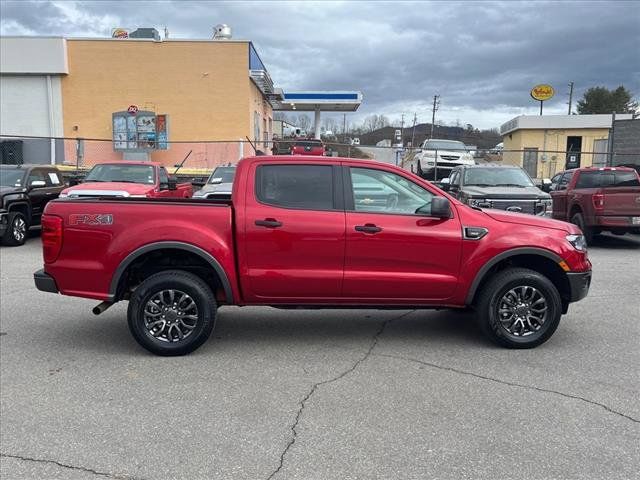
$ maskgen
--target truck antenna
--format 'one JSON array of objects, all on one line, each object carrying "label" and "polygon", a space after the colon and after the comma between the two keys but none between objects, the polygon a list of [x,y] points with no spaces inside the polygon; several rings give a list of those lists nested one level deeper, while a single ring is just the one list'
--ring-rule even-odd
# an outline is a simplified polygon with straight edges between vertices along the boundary
[{"label": "truck antenna", "polygon": [[176,169],[173,173],[174,176],[178,171],[184,164],[185,162],[191,154],[192,152],[192,150],[190,150],[180,164],[174,165],[176,168]]}]

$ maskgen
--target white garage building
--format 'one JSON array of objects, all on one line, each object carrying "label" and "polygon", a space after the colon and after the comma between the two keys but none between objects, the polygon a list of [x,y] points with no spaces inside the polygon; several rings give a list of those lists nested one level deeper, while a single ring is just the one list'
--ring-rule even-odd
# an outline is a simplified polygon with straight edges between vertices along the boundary
[{"label": "white garage building", "polygon": [[68,74],[67,52],[65,39],[58,37],[0,37],[0,163],[56,163],[56,157],[61,163],[63,156],[62,140],[36,139],[29,139],[28,136],[41,137],[63,137],[63,126],[61,76]]}]

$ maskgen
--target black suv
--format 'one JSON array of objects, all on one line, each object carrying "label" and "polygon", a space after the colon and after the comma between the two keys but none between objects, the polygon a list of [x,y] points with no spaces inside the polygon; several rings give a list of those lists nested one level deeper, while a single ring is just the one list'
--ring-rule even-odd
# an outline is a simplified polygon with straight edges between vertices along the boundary
[{"label": "black suv", "polygon": [[517,166],[511,166],[488,164],[457,166],[451,172],[448,181],[442,184],[443,189],[461,201],[474,207],[500,209],[515,212],[539,215],[547,215],[551,213],[552,200],[550,195],[539,189],[525,171]]},{"label": "black suv", "polygon": [[29,227],[39,225],[44,208],[49,201],[58,197],[60,193],[65,187],[61,174],[55,166],[47,165],[0,165],[0,239],[4,245],[21,245],[25,243]]}]

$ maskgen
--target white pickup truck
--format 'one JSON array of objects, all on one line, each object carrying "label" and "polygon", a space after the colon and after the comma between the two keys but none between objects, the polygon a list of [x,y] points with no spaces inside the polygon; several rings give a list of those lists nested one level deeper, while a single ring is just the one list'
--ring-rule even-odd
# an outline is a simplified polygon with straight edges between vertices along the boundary
[{"label": "white pickup truck", "polygon": [[468,150],[467,146],[463,142],[451,140],[437,139],[427,139],[422,144],[420,150],[415,157],[416,164],[415,171],[424,178],[432,180],[436,180],[449,177],[451,170],[456,167],[462,165],[474,165],[475,161],[472,154]]}]

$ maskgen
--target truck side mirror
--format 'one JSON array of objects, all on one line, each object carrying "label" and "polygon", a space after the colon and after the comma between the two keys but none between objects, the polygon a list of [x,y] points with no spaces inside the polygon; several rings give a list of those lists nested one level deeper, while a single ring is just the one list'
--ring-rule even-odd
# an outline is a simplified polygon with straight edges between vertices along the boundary
[{"label": "truck side mirror", "polygon": [[167,184],[168,190],[177,190],[177,179],[174,177],[169,177]]},{"label": "truck side mirror", "polygon": [[46,185],[45,181],[39,180],[33,180],[30,185],[31,188],[42,188],[46,186]]},{"label": "truck side mirror", "polygon": [[450,201],[446,198],[437,196],[432,199],[431,206],[431,216],[441,218],[451,218],[451,210]]}]

